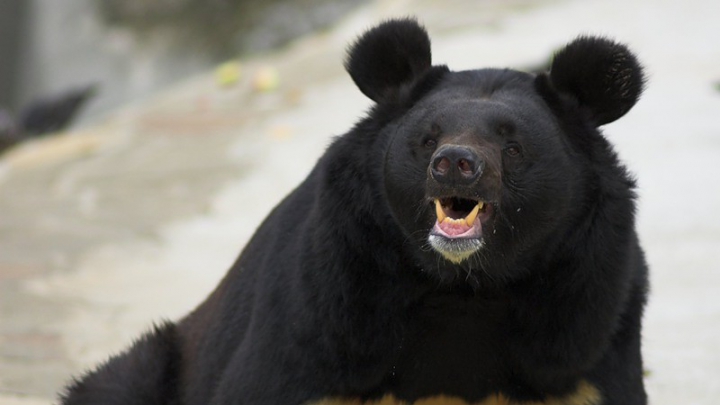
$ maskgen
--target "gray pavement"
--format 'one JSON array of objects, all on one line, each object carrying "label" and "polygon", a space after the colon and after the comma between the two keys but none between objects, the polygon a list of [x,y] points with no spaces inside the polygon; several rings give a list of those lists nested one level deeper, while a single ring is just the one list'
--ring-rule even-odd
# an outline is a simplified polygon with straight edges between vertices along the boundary
[{"label": "gray pavement", "polygon": [[[640,183],[639,227],[652,271],[652,296],[645,320],[644,343],[648,389],[653,405],[715,405],[720,397],[720,265],[720,110],[720,2],[713,0],[476,1],[378,0],[354,12],[330,31],[303,38],[279,52],[243,60],[240,81],[232,87],[219,87],[211,72],[180,84],[166,92],[116,111],[105,122],[15,149],[0,159],[0,405],[49,404],[69,376],[94,364],[127,345],[156,319],[177,319],[200,302],[216,284],[268,211],[304,177],[333,135],[344,133],[369,105],[343,72],[341,62],[346,44],[367,27],[385,17],[415,14],[426,24],[433,38],[434,61],[458,69],[486,66],[533,66],[545,60],[551,51],[581,33],[606,34],[632,46],[646,66],[650,79],[647,94],[627,116],[604,129]],[[280,87],[270,91],[256,91],[251,83],[258,72],[270,66],[280,77]]]}]

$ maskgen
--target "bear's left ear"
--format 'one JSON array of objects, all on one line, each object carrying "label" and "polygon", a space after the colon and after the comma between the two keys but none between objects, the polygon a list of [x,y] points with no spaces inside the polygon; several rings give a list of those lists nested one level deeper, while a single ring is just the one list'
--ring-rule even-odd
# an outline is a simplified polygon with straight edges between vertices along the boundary
[{"label": "bear's left ear", "polygon": [[350,47],[345,63],[346,69],[360,90],[373,101],[378,102],[397,92],[402,85],[411,82],[425,72],[431,67],[431,55],[430,40],[426,31],[413,19],[397,19],[387,21],[367,31]]},{"label": "bear's left ear", "polygon": [[594,124],[598,126],[612,122],[621,117],[633,107],[642,93],[645,79],[640,65],[633,53],[625,46],[605,38],[595,37],[579,37],[559,51],[552,62],[549,79],[555,90],[575,98],[581,108],[586,110]]}]

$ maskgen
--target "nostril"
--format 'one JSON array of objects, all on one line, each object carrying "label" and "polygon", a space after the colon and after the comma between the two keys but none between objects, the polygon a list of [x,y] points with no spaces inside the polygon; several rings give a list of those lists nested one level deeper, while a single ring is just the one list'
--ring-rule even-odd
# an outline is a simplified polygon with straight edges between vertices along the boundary
[{"label": "nostril", "polygon": [[467,176],[472,176],[474,173],[474,164],[467,160],[468,159],[461,158],[458,162],[458,167],[462,175]]},{"label": "nostril", "polygon": [[435,160],[434,165],[435,170],[441,174],[446,174],[450,168],[451,166],[450,160],[446,157],[440,157]]}]

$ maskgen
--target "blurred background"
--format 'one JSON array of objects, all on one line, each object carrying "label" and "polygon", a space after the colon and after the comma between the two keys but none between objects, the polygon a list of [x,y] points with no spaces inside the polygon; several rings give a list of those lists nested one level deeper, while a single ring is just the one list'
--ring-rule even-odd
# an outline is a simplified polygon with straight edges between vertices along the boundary
[{"label": "blurred background", "polygon": [[582,33],[606,35],[628,44],[645,64],[650,82],[643,98],[627,116],[603,129],[639,182],[638,229],[652,269],[652,295],[645,322],[646,381],[652,404],[716,404],[720,394],[720,186],[720,3],[715,0],[230,0],[4,0],[0,2],[0,405],[55,404],[58,392],[68,379],[125,347],[156,320],[177,319],[194,307],[212,290],[262,220],[277,202],[302,180],[333,137],[344,133],[370,106],[341,67],[347,45],[367,28],[386,18],[413,15],[425,24],[433,38],[433,61],[456,70],[493,66],[531,69],[546,63],[553,51]]},{"label": "blurred background", "polygon": [[151,94],[157,90],[239,54],[253,54],[282,46],[298,36],[326,28],[364,0],[208,0],[5,0],[0,5],[0,57],[3,63],[0,67],[0,106],[16,110],[39,98],[76,88],[96,84],[102,87],[78,118],[79,122],[101,115],[122,104]]}]

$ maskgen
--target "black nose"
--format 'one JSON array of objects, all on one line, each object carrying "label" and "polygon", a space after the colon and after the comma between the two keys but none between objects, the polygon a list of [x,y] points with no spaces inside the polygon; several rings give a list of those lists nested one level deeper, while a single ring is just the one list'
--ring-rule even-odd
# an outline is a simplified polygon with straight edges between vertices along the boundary
[{"label": "black nose", "polygon": [[481,175],[484,168],[484,161],[477,156],[472,150],[466,147],[453,145],[445,145],[436,151],[432,158],[431,165],[431,175],[438,183],[452,184],[471,184]]}]

